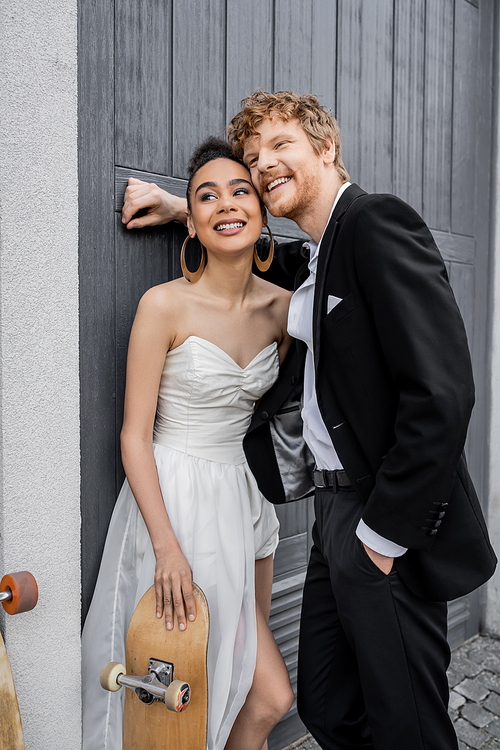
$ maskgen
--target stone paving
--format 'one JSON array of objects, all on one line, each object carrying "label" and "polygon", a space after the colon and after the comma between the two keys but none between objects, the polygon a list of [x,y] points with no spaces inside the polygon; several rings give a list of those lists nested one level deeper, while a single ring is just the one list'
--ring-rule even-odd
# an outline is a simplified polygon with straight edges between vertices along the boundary
[{"label": "stone paving", "polygon": [[460,750],[500,750],[500,641],[484,636],[477,636],[457,649],[453,654],[448,676],[451,691],[449,709],[456,728]]},{"label": "stone paving", "polygon": [[[459,750],[500,750],[500,641],[486,636],[477,636],[453,651],[451,664],[448,673],[450,688],[450,696],[449,713],[453,720],[459,741]],[[319,746],[310,735],[289,746],[286,750],[320,750]]]}]

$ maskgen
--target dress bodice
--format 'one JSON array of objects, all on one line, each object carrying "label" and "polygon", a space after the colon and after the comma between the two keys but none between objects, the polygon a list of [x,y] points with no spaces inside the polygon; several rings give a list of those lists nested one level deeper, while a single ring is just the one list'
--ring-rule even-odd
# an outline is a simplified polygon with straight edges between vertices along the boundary
[{"label": "dress bodice", "polygon": [[191,335],[179,346],[167,353],[160,383],[154,432],[154,442],[197,457],[228,464],[239,464],[245,462],[242,441],[250,422],[256,401],[270,388],[277,378],[279,365],[276,341],[262,350],[245,368],[241,368],[226,352],[210,341]]}]

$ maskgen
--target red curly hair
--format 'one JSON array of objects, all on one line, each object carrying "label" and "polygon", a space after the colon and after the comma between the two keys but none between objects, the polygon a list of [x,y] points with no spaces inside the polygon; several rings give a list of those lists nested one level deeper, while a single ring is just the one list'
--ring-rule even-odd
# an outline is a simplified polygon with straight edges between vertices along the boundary
[{"label": "red curly hair", "polygon": [[342,181],[347,181],[349,176],[341,157],[341,140],[338,125],[330,110],[325,108],[320,105],[316,96],[312,95],[301,96],[289,91],[283,91],[272,93],[257,91],[240,103],[242,108],[232,119],[228,128],[228,137],[233,147],[233,151],[239,159],[243,159],[244,144],[250,138],[258,134],[256,128],[262,120],[277,118],[287,122],[293,119],[297,119],[307,135],[315,153],[319,155],[333,142],[335,146],[335,158],[334,165]]}]

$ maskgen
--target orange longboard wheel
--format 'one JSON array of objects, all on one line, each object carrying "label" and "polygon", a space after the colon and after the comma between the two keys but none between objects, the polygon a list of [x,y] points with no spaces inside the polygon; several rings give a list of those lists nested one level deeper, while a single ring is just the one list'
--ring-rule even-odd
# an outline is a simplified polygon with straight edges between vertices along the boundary
[{"label": "orange longboard wheel", "polygon": [[191,696],[191,692],[189,684],[180,680],[174,680],[167,688],[165,695],[165,704],[168,709],[175,712],[181,712],[188,706]]},{"label": "orange longboard wheel", "polygon": [[2,602],[4,608],[7,613],[12,615],[28,611],[32,609],[36,606],[38,599],[38,587],[35,579],[33,575],[27,571],[22,571],[11,574],[4,575],[0,582],[0,592],[11,591],[11,599]]},{"label": "orange longboard wheel", "polygon": [[101,687],[106,690],[113,692],[120,690],[121,686],[117,681],[119,676],[126,673],[126,669],[123,664],[116,662],[110,662],[101,670],[100,681]]}]

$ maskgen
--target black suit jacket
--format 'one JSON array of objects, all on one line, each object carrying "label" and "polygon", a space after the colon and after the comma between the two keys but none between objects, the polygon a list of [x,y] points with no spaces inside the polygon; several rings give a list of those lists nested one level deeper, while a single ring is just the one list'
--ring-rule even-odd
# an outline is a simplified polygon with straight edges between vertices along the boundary
[{"label": "black suit jacket", "polygon": [[[369,195],[353,184],[342,194],[323,237],[318,261],[313,324],[316,389],[319,408],[337,453],[355,489],[365,503],[364,522],[382,536],[410,549],[394,562],[400,575],[416,594],[435,600],[451,599],[471,591],[492,575],[496,562],[478,499],[467,471],[463,449],[474,396],[471,365],[464,325],[449,284],[443,260],[425,223],[411,207],[392,195]],[[306,347],[298,341],[283,376],[261,401],[244,442],[248,459],[266,498],[284,501],[277,491],[277,463],[263,437],[270,421],[299,382]],[[291,264],[298,264],[297,242],[291,245]],[[328,296],[342,299],[328,314]],[[307,266],[298,273],[297,286],[307,274]]]}]

